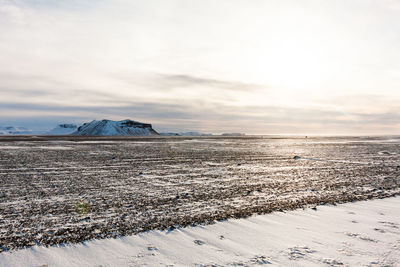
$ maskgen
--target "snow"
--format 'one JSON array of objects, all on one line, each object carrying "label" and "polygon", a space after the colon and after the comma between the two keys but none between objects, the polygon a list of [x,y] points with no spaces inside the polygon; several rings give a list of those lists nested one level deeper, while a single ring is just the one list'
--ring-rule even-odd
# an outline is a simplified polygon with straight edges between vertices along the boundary
[{"label": "snow", "polygon": [[139,136],[158,135],[158,133],[152,128],[151,124],[149,124],[128,120],[119,121],[103,120],[99,121],[95,120],[89,123],[86,123],[79,127],[76,131],[72,133],[73,135],[88,136]]},{"label": "snow", "polygon": [[33,134],[32,130],[28,129],[24,127],[8,126],[4,127],[0,127],[0,135],[28,135]]},{"label": "snow", "polygon": [[210,225],[175,229],[170,231],[152,231],[137,235],[116,239],[94,240],[75,245],[65,245],[57,247],[35,247],[12,252],[4,252],[0,254],[0,266],[160,266],[256,266],[270,263],[274,266],[400,266],[400,197],[342,204],[335,206],[319,206],[315,209],[297,210],[284,213],[279,211],[271,214],[253,216],[246,219],[234,219]]},{"label": "snow", "polygon": [[78,127],[76,125],[72,124],[62,124],[58,125],[53,129],[45,133],[47,135],[67,135],[71,134],[76,131]]}]

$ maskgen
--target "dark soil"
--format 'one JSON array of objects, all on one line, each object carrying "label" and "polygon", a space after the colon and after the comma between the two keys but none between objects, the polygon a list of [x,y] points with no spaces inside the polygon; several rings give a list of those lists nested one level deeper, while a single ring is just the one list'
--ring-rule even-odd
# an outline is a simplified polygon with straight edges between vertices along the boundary
[{"label": "dark soil", "polygon": [[0,252],[35,245],[52,245],[62,243],[75,243],[90,239],[134,234],[152,229],[173,229],[177,227],[214,222],[231,218],[240,218],[252,215],[319,205],[393,196],[400,193],[400,139],[383,137],[368,138],[350,137],[333,138],[231,137],[215,137],[187,138],[181,137],[132,138],[50,137],[1,137],[0,142]]}]

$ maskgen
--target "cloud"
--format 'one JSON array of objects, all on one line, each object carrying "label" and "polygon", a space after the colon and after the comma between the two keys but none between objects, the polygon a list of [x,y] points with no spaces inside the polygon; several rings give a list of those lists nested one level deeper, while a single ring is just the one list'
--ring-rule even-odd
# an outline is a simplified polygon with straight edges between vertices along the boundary
[{"label": "cloud", "polygon": [[[275,106],[243,107],[239,108],[231,106],[214,105],[207,103],[192,103],[162,104],[155,102],[132,102],[128,104],[103,107],[99,106],[67,106],[24,104],[0,104],[1,113],[16,114],[15,121],[21,121],[21,116],[15,113],[20,112],[31,115],[22,117],[29,118],[30,122],[35,121],[40,122],[58,116],[58,122],[68,122],[81,123],[97,119],[105,118],[119,120],[128,118],[151,123],[158,131],[187,131],[192,130],[217,133],[229,131],[236,132],[245,132],[249,134],[310,133],[333,134],[338,133],[342,134],[355,133],[382,133],[389,130],[394,131],[399,129],[398,123],[400,116],[400,111],[380,114],[364,114],[350,113],[345,116],[339,111],[330,111],[315,109],[285,108]],[[0,123],[9,122],[10,118],[1,118]]]},{"label": "cloud", "polygon": [[25,118],[27,122],[59,118],[64,122],[107,118],[116,119],[129,118],[151,122],[170,131],[175,129],[209,131],[241,131],[259,133],[328,132],[372,132],[384,130],[389,133],[398,131],[399,71],[399,11],[397,1],[349,1],[343,4],[332,1],[311,2],[307,5],[297,5],[294,0],[253,2],[238,0],[233,1],[135,0],[98,1],[0,0],[0,108],[3,122]]},{"label": "cloud", "polygon": [[22,9],[11,1],[4,0],[0,0],[0,22],[6,23],[10,23],[19,25],[24,24],[25,20],[25,15]]},{"label": "cloud", "polygon": [[240,82],[213,79],[181,74],[135,73],[128,75],[104,73],[101,78],[95,77],[84,77],[85,83],[77,82],[71,77],[67,78],[53,75],[54,73],[32,74],[2,71],[0,75],[1,82],[0,87],[3,98],[0,102],[9,103],[42,104],[51,103],[65,106],[76,105],[101,106],[105,107],[116,104],[128,106],[131,100],[146,102],[151,101],[159,101],[164,104],[173,103],[181,101],[192,102],[233,103],[240,100],[237,96],[241,94],[252,94],[259,90],[264,90],[264,86]]},{"label": "cloud", "polygon": [[249,92],[254,91],[257,89],[267,89],[267,86],[258,84],[227,80],[217,79],[186,74],[157,73],[151,72],[144,73],[137,72],[139,73],[123,74],[119,73],[110,74],[110,77],[123,82],[127,84],[140,86],[144,86],[149,89],[160,91],[172,91],[175,89],[196,87],[198,90],[211,88],[214,90],[239,91],[244,91]]},{"label": "cloud", "polygon": [[181,74],[159,74],[160,78],[156,82],[160,84],[169,88],[184,87],[190,87],[194,86],[199,87],[206,87],[210,88],[237,91],[253,91],[258,88],[264,88],[267,86],[262,86],[257,84],[253,84],[240,82],[228,81],[207,78],[203,78],[191,75]]}]

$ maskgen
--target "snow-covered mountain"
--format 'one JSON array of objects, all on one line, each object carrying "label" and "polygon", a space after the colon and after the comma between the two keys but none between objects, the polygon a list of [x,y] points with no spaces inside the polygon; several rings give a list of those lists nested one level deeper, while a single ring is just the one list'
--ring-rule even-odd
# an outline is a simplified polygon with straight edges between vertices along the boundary
[{"label": "snow-covered mountain", "polygon": [[58,126],[53,129],[44,133],[47,135],[67,135],[71,134],[77,130],[78,126],[74,124],[59,124]]},{"label": "snow-covered mountain", "polygon": [[139,136],[160,135],[151,127],[153,125],[130,120],[128,119],[126,120],[119,121],[103,120],[99,121],[95,120],[89,123],[86,123],[79,127],[76,131],[72,133],[73,135],[86,136]]},{"label": "snow-covered mountain", "polygon": [[34,134],[31,130],[24,127],[9,126],[3,127],[0,126],[0,135],[29,135]]}]

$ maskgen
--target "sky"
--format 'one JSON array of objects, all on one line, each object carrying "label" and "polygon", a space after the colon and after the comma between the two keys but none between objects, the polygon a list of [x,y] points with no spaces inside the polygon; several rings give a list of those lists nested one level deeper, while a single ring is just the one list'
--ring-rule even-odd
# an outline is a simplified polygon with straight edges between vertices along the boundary
[{"label": "sky", "polygon": [[151,123],[156,130],[163,132],[195,131],[216,133],[229,132],[243,132],[250,134],[400,134],[400,0],[167,0],[68,0],[0,0],[0,125],[24,126],[36,130],[50,129],[59,123],[82,123],[97,119],[123,120],[128,119]]}]

